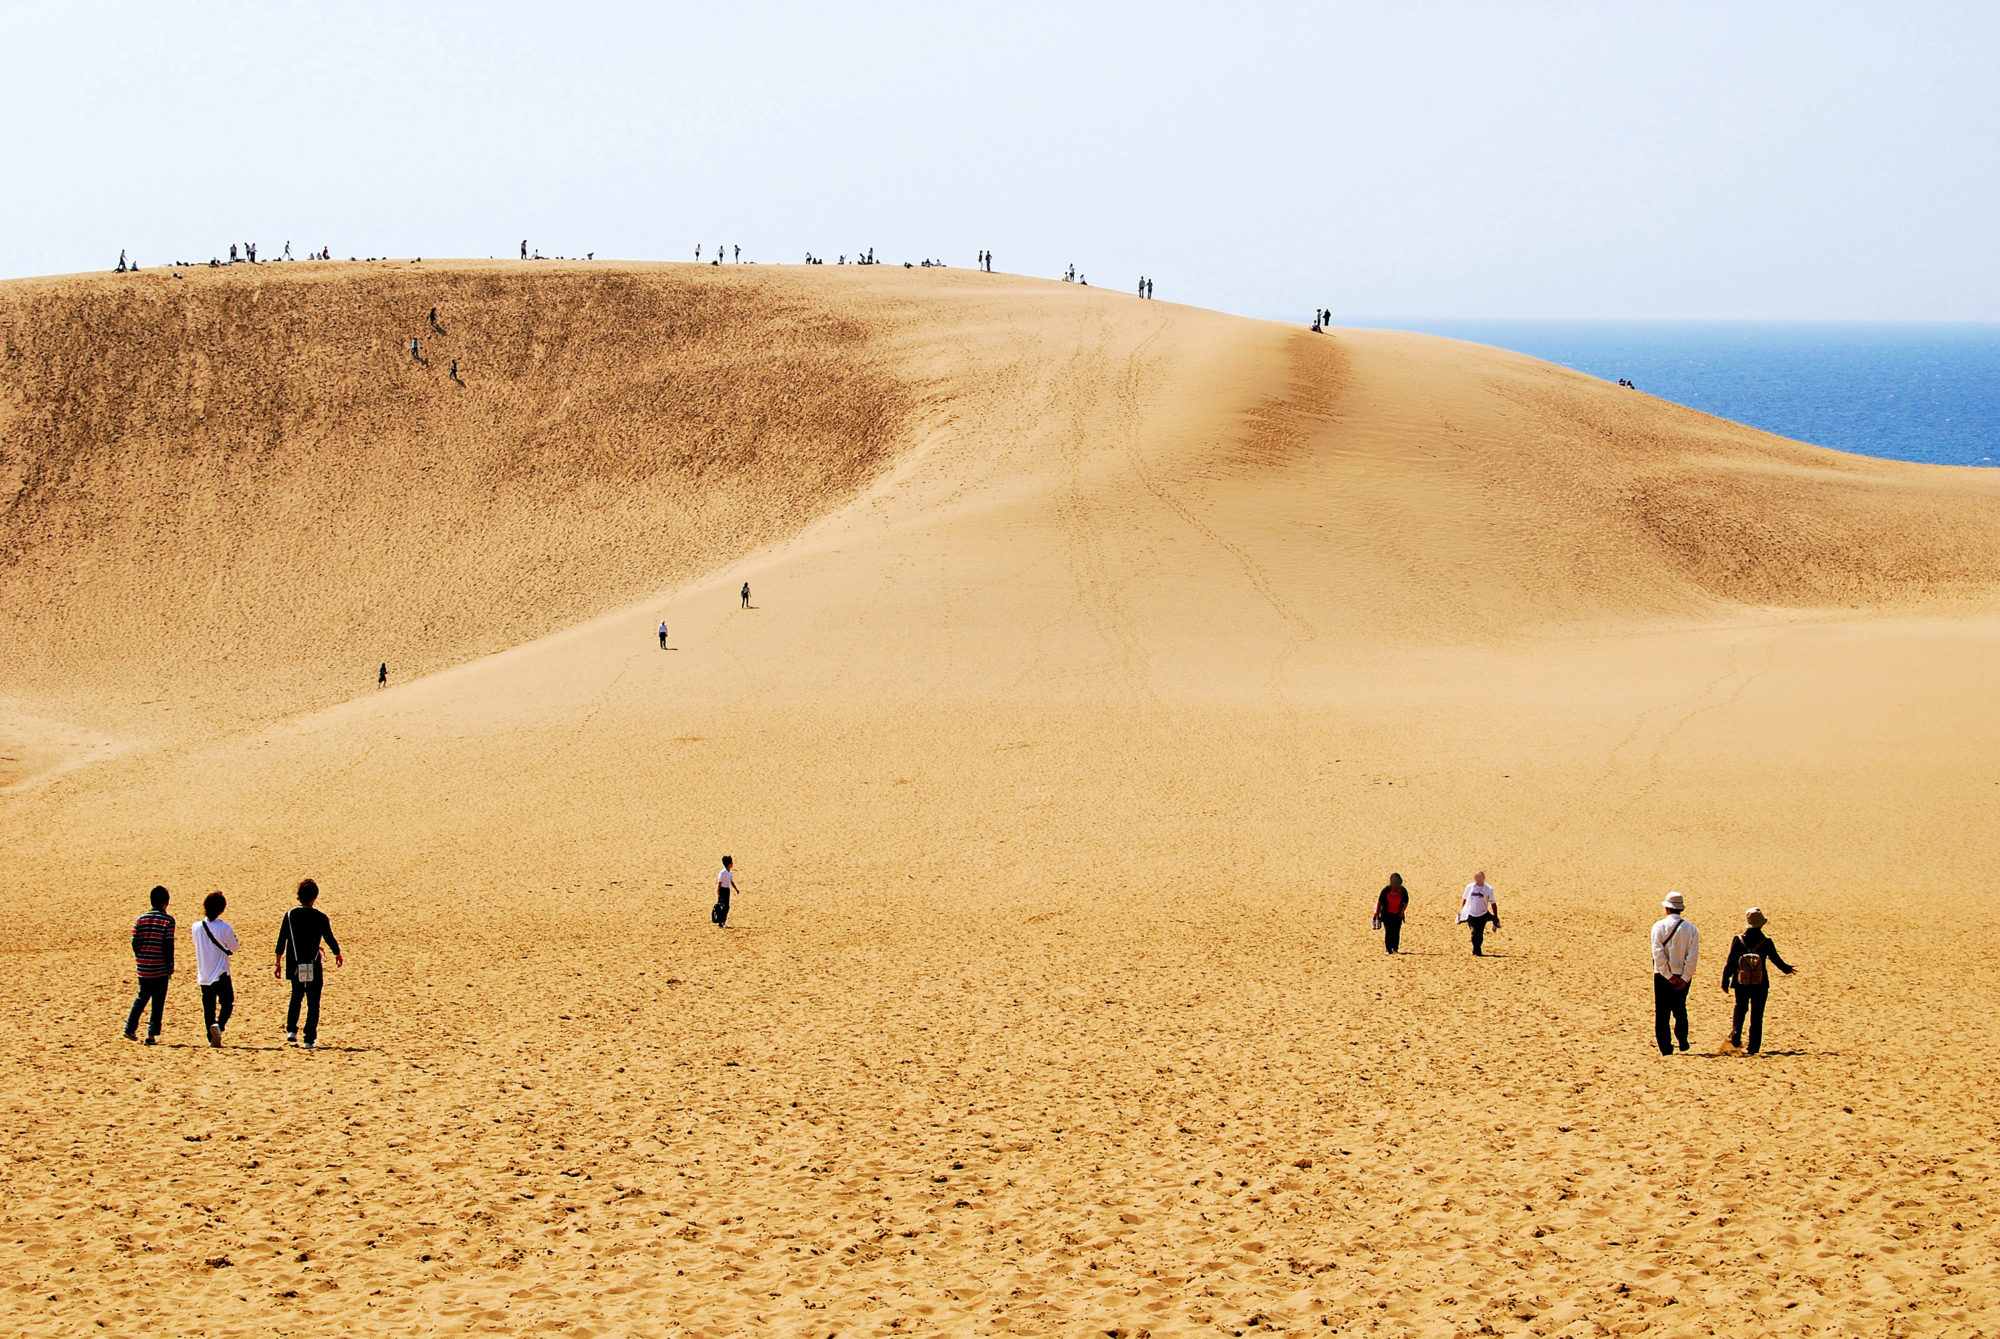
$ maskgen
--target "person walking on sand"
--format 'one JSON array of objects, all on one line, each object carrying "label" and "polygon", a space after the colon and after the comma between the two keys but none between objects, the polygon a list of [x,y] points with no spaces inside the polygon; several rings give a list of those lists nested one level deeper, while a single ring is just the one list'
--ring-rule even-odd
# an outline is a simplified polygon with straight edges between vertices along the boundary
[{"label": "person walking on sand", "polygon": [[219,918],[226,907],[226,898],[219,890],[208,895],[203,902],[204,919],[196,923],[192,931],[197,972],[197,981],[201,994],[204,1023],[210,1047],[220,1047],[233,1010],[234,994],[230,967],[231,957],[240,945],[232,927]]},{"label": "person walking on sand", "polygon": [[666,649],[668,637],[668,627],[663,619],[658,626],[658,637],[660,649]]},{"label": "person walking on sand", "polygon": [[379,666],[378,673],[378,688],[386,687],[388,673],[385,661]]},{"label": "person walking on sand", "polygon": [[741,597],[741,607],[747,609],[750,607],[750,587],[747,581],[742,584],[740,595]]},{"label": "person walking on sand", "polygon": [[1684,918],[1684,896],[1676,891],[1668,894],[1661,906],[1667,913],[1651,930],[1651,948],[1655,971],[1654,990],[1656,1039],[1662,1056],[1672,1055],[1676,1041],[1681,1052],[1689,1049],[1688,991],[1698,960],[1698,930]]},{"label": "person walking on sand", "polygon": [[1400,937],[1408,905],[1408,894],[1399,873],[1391,873],[1388,884],[1379,895],[1374,917],[1375,926],[1384,932],[1385,952],[1393,955],[1399,951]]},{"label": "person walking on sand", "polygon": [[1768,920],[1758,907],[1746,911],[1747,928],[1732,940],[1722,979],[1722,989],[1735,992],[1733,1021],[1729,1041],[1731,1046],[1742,1046],[1746,1011],[1749,1016],[1748,1054],[1757,1055],[1761,1048],[1763,1022],[1770,981],[1769,970],[1773,965],[1788,976],[1797,970],[1785,962],[1763,928]]},{"label": "person walking on sand", "polygon": [[736,886],[736,878],[733,868],[733,858],[726,854],[722,859],[722,867],[717,876],[717,899],[711,913],[712,923],[720,928],[725,928],[730,909],[732,894]]},{"label": "person walking on sand", "polygon": [[149,895],[150,910],[140,916],[135,923],[131,940],[138,989],[123,1032],[127,1040],[139,1040],[137,1030],[142,1012],[150,1002],[150,1019],[145,1045],[155,1045],[160,1034],[166,992],[175,969],[174,958],[175,920],[166,910],[171,896],[165,886],[154,886]]},{"label": "person walking on sand", "polygon": [[304,1048],[310,1051],[316,1047],[324,972],[324,953],[321,944],[333,950],[336,967],[345,963],[327,917],[314,906],[320,889],[310,877],[300,882],[296,896],[299,905],[288,911],[282,921],[277,942],[274,976],[291,980],[291,992],[286,1024],[287,1044],[298,1043],[301,1003],[306,1005]]},{"label": "person walking on sand", "polygon": [[1471,951],[1474,956],[1483,956],[1484,937],[1489,926],[1496,931],[1500,929],[1496,890],[1486,884],[1486,876],[1483,870],[1476,873],[1473,881],[1466,886],[1458,922],[1471,925]]}]

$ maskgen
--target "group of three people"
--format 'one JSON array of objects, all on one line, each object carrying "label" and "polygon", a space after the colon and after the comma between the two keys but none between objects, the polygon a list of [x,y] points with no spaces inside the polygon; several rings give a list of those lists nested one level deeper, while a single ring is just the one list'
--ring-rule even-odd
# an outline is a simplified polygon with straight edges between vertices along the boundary
[{"label": "group of three people", "polygon": [[[297,904],[281,920],[275,949],[274,976],[292,981],[286,1027],[288,1043],[298,1043],[302,1006],[304,1013],[303,1044],[308,1051],[317,1045],[325,951],[332,950],[336,967],[345,963],[328,918],[314,906],[320,890],[310,877],[297,885]],[[155,886],[150,893],[150,909],[138,918],[132,935],[138,990],[123,1031],[126,1039],[137,1041],[141,1017],[151,1006],[145,1045],[156,1045],[161,1032],[167,988],[175,971],[175,920],[167,910],[171,893],[163,886]],[[221,918],[228,899],[218,890],[204,898],[203,917],[191,930],[206,1033],[211,1047],[220,1047],[235,1008],[231,961],[241,945],[232,927]]]}]

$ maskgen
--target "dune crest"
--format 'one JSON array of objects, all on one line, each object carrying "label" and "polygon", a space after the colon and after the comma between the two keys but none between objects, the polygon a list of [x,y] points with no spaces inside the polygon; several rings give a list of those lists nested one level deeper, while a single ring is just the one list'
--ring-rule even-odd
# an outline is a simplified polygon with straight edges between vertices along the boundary
[{"label": "dune crest", "polygon": [[[1311,333],[1073,286],[964,271],[425,264],[86,278],[0,286],[5,518],[0,730],[36,734],[0,780],[0,1105],[9,1113],[0,1310],[21,1331],[676,1334],[1955,1334],[2000,1332],[1990,1012],[2000,992],[1998,473],[1866,461],[1787,442],[1501,351],[1388,332]],[[157,882],[186,926],[215,887],[246,947],[228,1048],[205,1046],[192,985],[175,981],[161,1047],[117,1037],[132,986],[128,926]],[[315,877],[347,957],[328,977],[319,1052],[286,1051],[270,946],[299,877]],[[1683,891],[1702,943],[1691,1055],[1654,1049],[1647,933],[1667,888]],[[1752,902],[1799,973],[1775,983],[1760,1058],[1728,1052],[1720,960]],[[1453,914],[1475,868],[1498,887],[1505,926],[1474,959]],[[1413,898],[1396,957],[1368,927],[1391,869]],[[727,931],[707,918],[722,853],[741,879]]]}]

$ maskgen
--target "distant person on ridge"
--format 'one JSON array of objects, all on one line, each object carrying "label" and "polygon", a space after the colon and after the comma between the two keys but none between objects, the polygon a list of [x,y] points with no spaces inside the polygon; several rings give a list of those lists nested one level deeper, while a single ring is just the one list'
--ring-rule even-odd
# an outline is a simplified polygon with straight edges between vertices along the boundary
[{"label": "distant person on ridge", "polygon": [[388,673],[385,661],[380,666],[378,672],[378,687],[385,687],[387,681]]},{"label": "distant person on ridge", "polygon": [[741,590],[741,607],[746,609],[750,608],[750,587],[747,581],[743,583]]},{"label": "distant person on ridge", "polygon": [[524,260],[528,259],[528,244],[526,239],[523,239],[520,245],[520,258]]},{"label": "distant person on ridge", "polygon": [[1399,873],[1391,873],[1387,886],[1379,894],[1374,918],[1376,927],[1383,931],[1386,952],[1393,955],[1399,951],[1401,933],[1409,901],[1409,896]]},{"label": "distant person on ridge", "polygon": [[668,627],[663,619],[658,626],[658,637],[660,649],[665,650],[668,638]]},{"label": "distant person on ridge", "polygon": [[304,1045],[308,1051],[316,1047],[324,972],[324,954],[320,942],[333,950],[336,967],[345,964],[328,918],[314,907],[319,891],[316,881],[308,877],[299,884],[296,895],[299,905],[288,911],[282,920],[277,943],[274,976],[291,979],[291,993],[286,1025],[288,1045],[299,1041],[299,1018],[302,1001],[306,1006]]},{"label": "distant person on ridge", "polygon": [[733,858],[726,854],[722,859],[722,867],[717,876],[717,899],[711,913],[712,923],[720,928],[725,928],[730,909],[732,893],[736,886],[736,877],[733,871]]},{"label": "distant person on ridge", "polygon": [[1496,891],[1485,882],[1485,871],[1477,871],[1473,882],[1467,885],[1458,922],[1471,925],[1472,951],[1473,956],[1483,956],[1483,941],[1488,927],[1498,930],[1500,926]]},{"label": "distant person on ridge", "polygon": [[197,922],[192,931],[195,950],[197,981],[201,994],[204,1023],[210,1047],[220,1047],[233,1010],[233,980],[230,972],[231,956],[240,946],[233,929],[219,918],[226,907],[226,898],[219,890],[206,896],[203,905],[204,919]]},{"label": "distant person on ridge", "polygon": [[1736,992],[1733,1020],[1729,1041],[1732,1046],[1743,1046],[1745,1017],[1748,1012],[1750,1025],[1746,1051],[1757,1055],[1761,1048],[1764,1012],[1770,983],[1769,970],[1773,965],[1788,976],[1797,970],[1784,961],[1763,929],[1767,919],[1760,909],[1753,907],[1746,912],[1747,929],[1732,940],[1722,979],[1722,989]]},{"label": "distant person on ridge", "polygon": [[134,926],[131,943],[134,955],[138,992],[129,1012],[123,1035],[129,1040],[139,1040],[137,1029],[142,1012],[150,1001],[151,1011],[145,1045],[155,1045],[161,1030],[166,991],[174,971],[174,918],[165,911],[171,897],[165,886],[155,886],[149,894],[150,910],[139,917]]},{"label": "distant person on ridge", "polygon": [[1678,891],[1669,893],[1661,905],[1667,913],[1651,930],[1652,959],[1655,970],[1654,990],[1656,1041],[1663,1056],[1672,1055],[1676,1040],[1682,1053],[1689,1048],[1688,993],[1698,959],[1698,930],[1683,917],[1684,899]]}]

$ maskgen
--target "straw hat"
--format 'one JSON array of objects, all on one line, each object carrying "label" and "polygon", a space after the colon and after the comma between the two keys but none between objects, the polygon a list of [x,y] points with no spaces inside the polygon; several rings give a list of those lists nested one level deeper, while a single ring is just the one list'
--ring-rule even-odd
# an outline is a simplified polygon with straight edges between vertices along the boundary
[{"label": "straw hat", "polygon": [[1766,924],[1767,918],[1759,908],[1753,907],[1746,911],[1746,921],[1751,928],[1761,928]]},{"label": "straw hat", "polygon": [[1662,903],[1662,908],[1676,912],[1684,910],[1684,899],[1681,893],[1675,891],[1669,893]]}]

